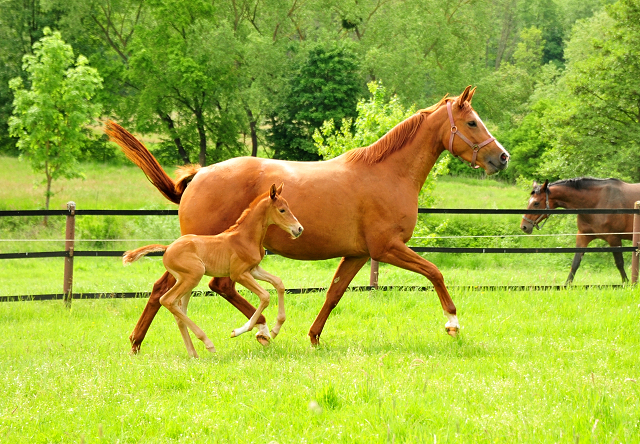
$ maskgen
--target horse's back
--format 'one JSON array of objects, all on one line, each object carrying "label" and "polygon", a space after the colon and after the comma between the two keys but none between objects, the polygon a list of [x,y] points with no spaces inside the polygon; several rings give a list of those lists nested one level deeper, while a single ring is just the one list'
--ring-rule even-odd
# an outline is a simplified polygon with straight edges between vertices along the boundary
[{"label": "horse's back", "polygon": [[[393,230],[406,232],[407,239],[413,230],[412,219],[417,217],[417,196],[413,196],[409,189],[402,188],[407,179],[392,176],[380,166],[365,166],[340,158],[319,162],[297,162],[247,157],[228,160],[202,169],[196,174],[183,195],[179,211],[182,234],[217,234],[229,228],[256,197],[267,192],[271,185],[284,183],[283,196],[305,230],[300,239],[294,241],[285,233],[275,227],[269,227],[264,244],[268,249],[291,258],[311,260],[345,256],[363,256],[368,254],[365,231],[384,226],[386,222],[393,224]],[[384,187],[384,182],[393,182]]]}]

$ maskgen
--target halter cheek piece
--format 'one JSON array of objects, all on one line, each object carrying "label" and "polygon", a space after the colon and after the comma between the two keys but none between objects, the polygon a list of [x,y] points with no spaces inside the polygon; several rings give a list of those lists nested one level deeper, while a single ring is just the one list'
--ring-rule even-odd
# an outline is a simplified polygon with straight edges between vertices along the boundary
[{"label": "halter cheek piece", "polygon": [[[527,215],[523,215],[522,219],[530,223],[540,231],[548,219],[550,215],[541,214],[535,220],[535,221],[530,219],[525,216]],[[548,186],[545,190],[545,194],[546,208],[544,209],[551,209],[549,205],[549,193]],[[544,221],[541,226],[538,225],[539,223],[545,217]]]},{"label": "halter cheek piece", "polygon": [[475,163],[477,158],[478,151],[483,147],[496,140],[493,136],[490,137],[482,143],[478,144],[473,143],[469,140],[460,132],[458,130],[457,126],[455,125],[452,113],[452,102],[447,100],[447,110],[450,122],[451,128],[451,136],[450,136],[448,149],[454,157],[458,157],[453,151],[453,141],[456,134],[473,149],[473,155],[471,163],[471,167],[475,169],[480,167]]}]

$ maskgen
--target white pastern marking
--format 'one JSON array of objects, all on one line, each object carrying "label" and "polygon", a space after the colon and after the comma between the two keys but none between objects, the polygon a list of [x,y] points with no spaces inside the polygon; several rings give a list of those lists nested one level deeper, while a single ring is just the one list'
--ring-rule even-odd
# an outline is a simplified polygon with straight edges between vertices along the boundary
[{"label": "white pastern marking", "polygon": [[446,328],[453,327],[459,328],[459,325],[458,320],[456,315],[448,313],[445,310],[444,315],[448,318],[448,322],[445,325]]}]

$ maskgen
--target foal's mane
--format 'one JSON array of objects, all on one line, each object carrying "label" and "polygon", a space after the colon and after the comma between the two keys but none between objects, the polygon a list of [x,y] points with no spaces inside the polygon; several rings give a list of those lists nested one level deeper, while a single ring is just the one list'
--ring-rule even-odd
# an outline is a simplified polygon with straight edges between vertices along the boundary
[{"label": "foal's mane", "polygon": [[450,98],[446,94],[439,102],[427,108],[420,110],[410,117],[398,124],[377,141],[367,147],[356,148],[346,153],[346,160],[349,162],[362,162],[371,165],[381,162],[389,156],[402,148],[405,144],[411,140],[417,130],[426,118],[448,101],[456,100],[456,97]]},{"label": "foal's mane", "polygon": [[254,199],[250,204],[242,213],[233,225],[223,232],[228,232],[235,231],[238,227],[248,216],[251,211],[257,206],[259,202],[270,194],[269,192],[265,192]]}]

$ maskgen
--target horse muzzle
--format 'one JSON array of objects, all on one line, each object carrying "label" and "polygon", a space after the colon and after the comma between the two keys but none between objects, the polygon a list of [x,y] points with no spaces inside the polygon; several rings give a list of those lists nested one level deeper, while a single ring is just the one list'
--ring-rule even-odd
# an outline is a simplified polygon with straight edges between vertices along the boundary
[{"label": "horse muzzle", "polygon": [[292,238],[296,239],[300,237],[302,234],[304,230],[305,229],[301,226],[303,225],[298,225],[298,226],[291,229]]}]

